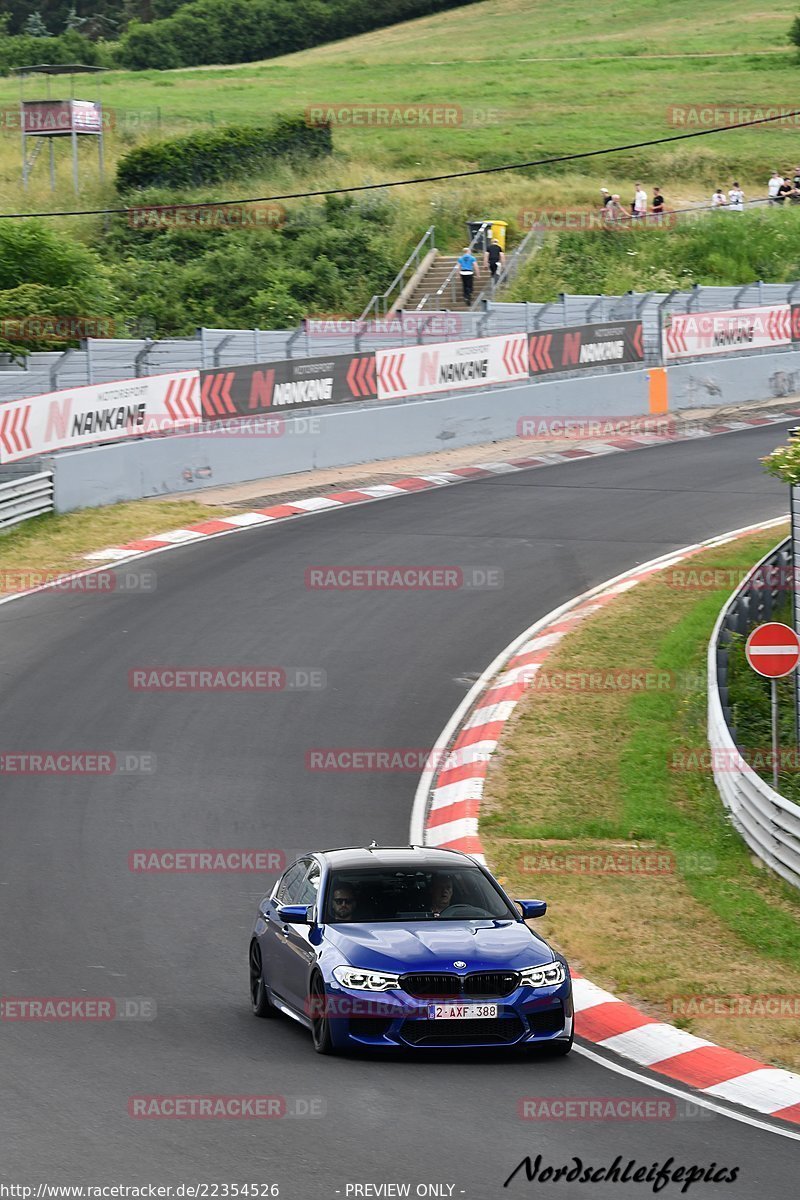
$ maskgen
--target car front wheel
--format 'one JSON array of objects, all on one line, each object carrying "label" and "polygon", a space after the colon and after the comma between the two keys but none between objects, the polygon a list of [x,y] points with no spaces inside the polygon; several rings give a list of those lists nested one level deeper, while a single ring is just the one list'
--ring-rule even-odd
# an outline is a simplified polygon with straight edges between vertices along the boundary
[{"label": "car front wheel", "polygon": [[335,1053],[330,1026],[330,1020],[327,1014],[327,1000],[323,978],[319,974],[315,974],[311,980],[310,991],[312,1034],[314,1049],[318,1054],[329,1055]]},{"label": "car front wheel", "polygon": [[258,941],[254,939],[250,945],[249,959],[250,991],[252,1012],[256,1017],[263,1018],[272,1017],[276,1011],[269,1000],[263,977],[262,957]]}]

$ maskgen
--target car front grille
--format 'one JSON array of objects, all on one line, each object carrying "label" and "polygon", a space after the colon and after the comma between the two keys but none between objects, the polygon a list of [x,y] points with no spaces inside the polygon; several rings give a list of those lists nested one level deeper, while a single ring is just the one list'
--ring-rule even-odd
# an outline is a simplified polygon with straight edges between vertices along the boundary
[{"label": "car front grille", "polygon": [[437,1021],[433,1020],[409,1020],[404,1022],[399,1034],[408,1044],[416,1046],[449,1046],[465,1044],[493,1046],[506,1045],[517,1041],[523,1033],[523,1025],[516,1016],[503,1016],[498,1018]]},{"label": "car front grille", "polygon": [[510,995],[518,985],[519,975],[515,972],[478,972],[463,976],[447,973],[410,974],[401,977],[400,982],[401,986],[408,994],[417,998],[458,998],[479,996],[484,997],[504,997]]}]

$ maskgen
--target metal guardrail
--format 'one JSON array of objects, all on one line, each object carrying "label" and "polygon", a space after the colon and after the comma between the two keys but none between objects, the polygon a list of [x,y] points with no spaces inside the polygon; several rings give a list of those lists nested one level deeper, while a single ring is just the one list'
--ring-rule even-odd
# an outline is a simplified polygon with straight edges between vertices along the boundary
[{"label": "metal guardrail", "polygon": [[[442,299],[449,290],[449,302],[455,307],[457,300],[457,292],[456,277],[460,270],[457,260],[445,280],[431,298],[431,293],[427,293],[416,306],[416,311],[430,311],[427,302],[431,300],[431,308],[436,311],[442,311]],[[482,222],[473,236],[466,251],[472,254],[484,237],[486,230],[491,227],[491,221]],[[446,304],[444,309],[448,312]]]},{"label": "metal guardrail", "polygon": [[8,529],[28,519],[52,511],[54,507],[53,471],[44,471],[38,473],[0,480],[0,530]]},{"label": "metal guardrail", "polygon": [[372,318],[377,319],[386,315],[412,275],[416,271],[427,254],[435,248],[435,227],[430,225],[386,291],[380,295],[375,294],[359,318],[362,322]]},{"label": "metal guardrail", "polygon": [[[786,593],[786,580],[792,577],[791,539],[786,539],[757,564],[725,604],[715,625],[708,648],[708,737],[716,786],[736,828],[752,851],[790,884],[800,889],[800,807],[780,795],[757,774],[741,755],[732,724],[728,690],[728,646],[734,633],[745,634],[753,625],[770,620],[777,603]],[[766,586],[770,578],[778,580],[776,586]]]},{"label": "metal guardrail", "polygon": [[[134,378],[138,371],[144,376],[180,370],[230,367],[293,357],[316,357],[402,347],[425,340],[440,342],[519,332],[536,332],[565,326],[641,318],[646,366],[662,363],[661,331],[666,313],[711,312],[721,309],[800,302],[800,281],[784,284],[756,283],[744,286],[706,287],[697,285],[687,292],[629,292],[619,296],[562,294],[551,302],[500,302],[483,298],[483,311],[458,312],[452,331],[432,323],[430,332],[414,323],[386,317],[373,321],[331,322],[329,331],[324,320],[306,322],[293,330],[225,329],[199,329],[195,338],[147,339],[87,339],[78,350],[31,353],[24,367],[13,361],[0,361],[0,402],[28,398],[57,390]],[[748,356],[797,352],[795,344],[737,351]],[[699,362],[702,358],[681,358],[681,363]]]},{"label": "metal guardrail", "polygon": [[506,262],[500,266],[494,279],[490,279],[473,302],[472,309],[477,310],[485,307],[501,287],[508,285],[517,273],[521,265],[534,253],[541,249],[545,235],[543,230],[531,228],[523,239],[516,247],[511,255],[506,257]]}]

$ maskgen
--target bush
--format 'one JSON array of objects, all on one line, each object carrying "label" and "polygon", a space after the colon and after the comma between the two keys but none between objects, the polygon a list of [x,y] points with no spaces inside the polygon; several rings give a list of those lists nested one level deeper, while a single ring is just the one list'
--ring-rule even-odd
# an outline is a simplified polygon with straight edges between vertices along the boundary
[{"label": "bush", "polygon": [[277,158],[316,157],[333,152],[330,126],[308,126],[303,117],[278,117],[267,127],[230,127],[217,131],[204,131],[184,137],[137,147],[119,160],[116,184],[120,192],[156,186],[194,187],[247,175]]},{"label": "bush", "polygon": [[46,337],[15,339],[14,319],[32,317],[75,317],[90,318],[107,316],[114,311],[115,298],[102,263],[92,251],[36,221],[0,223],[0,320],[10,322],[5,327],[8,336],[0,339],[0,349],[17,353],[63,347],[65,341]]},{"label": "bush", "polygon": [[119,64],[130,69],[149,69],[162,64],[188,66],[216,63],[230,64],[271,58],[463,5],[466,0],[196,0],[182,6],[169,17],[146,24],[132,22],[119,44]]},{"label": "bush", "polygon": [[[104,252],[124,316],[135,325],[149,324],[160,336],[191,336],[198,326],[241,328],[288,328],[309,313],[360,311],[373,292],[381,291],[410,247],[393,229],[392,209],[371,199],[362,203],[330,197],[324,205],[310,205],[294,210],[281,230],[259,227],[245,229],[201,228],[132,229],[124,220],[115,221],[104,241]],[[147,197],[149,203],[163,203],[163,193]]]},{"label": "bush", "polygon": [[105,44],[93,42],[75,31],[69,31],[57,37],[5,36],[0,33],[0,73],[7,74],[11,67],[31,66],[41,64],[78,63],[97,66],[110,65],[110,54]]}]

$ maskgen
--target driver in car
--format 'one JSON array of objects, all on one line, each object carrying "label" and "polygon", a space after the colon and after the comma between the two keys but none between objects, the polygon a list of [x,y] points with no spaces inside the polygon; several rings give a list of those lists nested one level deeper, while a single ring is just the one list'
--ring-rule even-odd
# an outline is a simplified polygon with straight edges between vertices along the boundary
[{"label": "driver in car", "polygon": [[351,885],[345,883],[337,885],[334,889],[332,899],[333,921],[338,922],[348,922],[353,920],[355,915],[356,899],[354,890]]},{"label": "driver in car", "polygon": [[439,915],[452,904],[454,887],[452,875],[439,875],[433,878],[431,893],[431,910],[435,916]]}]

